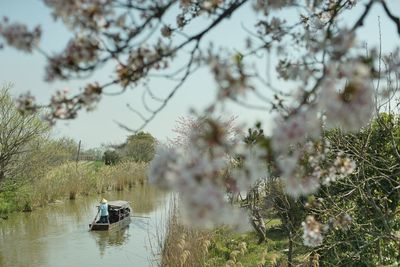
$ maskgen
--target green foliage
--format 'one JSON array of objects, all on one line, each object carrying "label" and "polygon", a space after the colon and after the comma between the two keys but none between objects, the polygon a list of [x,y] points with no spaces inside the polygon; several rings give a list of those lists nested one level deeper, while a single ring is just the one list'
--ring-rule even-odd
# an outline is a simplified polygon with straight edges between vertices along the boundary
[{"label": "green foliage", "polygon": [[103,156],[103,160],[105,164],[106,165],[115,165],[120,159],[120,157],[118,153],[114,150],[108,150],[104,152]]},{"label": "green foliage", "polygon": [[[264,215],[268,214],[266,218],[274,214],[280,218],[282,224],[281,228],[267,227],[266,235],[269,240],[274,240],[273,244],[268,243],[268,250],[282,250],[288,248],[287,237],[289,231],[293,233],[294,260],[306,259],[308,254],[313,256],[315,261],[322,266],[395,266],[400,260],[399,242],[400,222],[400,164],[400,142],[400,117],[392,114],[381,114],[368,127],[363,129],[358,134],[344,134],[338,129],[324,133],[326,139],[330,141],[332,150],[327,156],[328,160],[334,161],[338,152],[342,151],[356,162],[358,168],[354,174],[344,177],[328,186],[323,186],[317,194],[306,199],[300,198],[295,200],[287,196],[282,189],[282,185],[279,179],[274,179],[274,167],[269,165],[271,177],[266,185]],[[321,222],[326,223],[344,213],[350,215],[352,219],[351,225],[347,228],[342,228],[332,224],[330,230],[324,234],[324,243],[315,249],[304,247],[301,240],[302,230],[301,223],[305,218],[307,214],[312,214]],[[261,144],[270,152],[268,137],[264,137],[261,126],[254,129],[249,129],[248,134],[244,140],[248,144]],[[228,253],[219,245],[217,249],[221,255]],[[308,202],[307,209],[303,205]]]},{"label": "green foliage", "polygon": [[266,194],[266,200],[271,203],[271,207],[274,212],[279,218],[287,231],[294,232],[298,230],[300,226],[306,215],[306,212],[304,208],[304,203],[303,199],[294,199],[286,194],[283,189],[283,183],[278,179],[272,179],[272,178],[267,181]]},{"label": "green foliage", "polygon": [[250,128],[249,127],[247,136],[245,136],[244,141],[247,144],[254,144],[259,142],[264,136],[264,134],[263,129],[254,129]]},{"label": "green foliage", "polygon": [[[258,244],[258,236],[253,232],[240,233],[230,230],[227,228],[219,228],[211,233],[212,240],[205,266],[226,266],[227,262],[231,261],[235,262],[236,266],[283,266],[281,265],[276,265],[276,263],[286,259],[286,254],[285,250],[288,245],[288,240],[280,222],[278,219],[273,219],[267,227],[267,233],[275,232],[272,238],[268,233],[268,238],[266,243]],[[295,263],[301,263],[302,254],[296,254],[299,259],[295,260]],[[297,252],[302,253],[302,251]]]},{"label": "green foliage", "polygon": [[328,187],[322,189],[318,196],[324,199],[324,209],[316,213],[325,221],[343,212],[347,213],[353,218],[349,229],[339,229],[331,231],[325,238],[323,246],[318,249],[321,264],[325,266],[390,266],[399,262],[400,256],[398,234],[400,230],[400,217],[399,213],[400,201],[400,167],[398,163],[400,159],[399,153],[400,121],[399,117],[392,114],[380,114],[377,119],[372,122],[370,126],[353,135],[349,134],[345,135],[338,130],[329,132],[325,135],[331,142],[335,151],[344,151],[355,160],[358,168],[355,174],[343,178]]},{"label": "green foliage", "polygon": [[71,138],[65,137],[64,137],[54,140],[49,140],[48,143],[48,147],[46,148],[52,156],[54,166],[55,165],[57,165],[63,162],[67,161],[71,161],[75,160],[77,154],[78,148],[78,143],[74,140]]},{"label": "green foliage", "polygon": [[0,215],[5,214],[16,211],[31,211],[32,209],[31,203],[29,199],[30,196],[26,189],[28,187],[21,181],[16,182],[11,180],[8,180],[3,183],[2,189],[0,193]]},{"label": "green foliage", "polygon": [[93,164],[94,169],[97,171],[103,166],[104,166],[104,162],[100,160],[97,160],[90,163]]},{"label": "green foliage", "polygon": [[254,128],[249,128],[248,131],[247,135],[245,136],[243,141],[247,144],[252,145],[252,144],[256,144],[261,147],[265,148],[266,151],[268,151],[269,156],[273,154],[273,150],[272,152],[270,141],[271,142],[270,138],[265,135],[264,130],[260,127],[262,126],[260,122],[257,122]]},{"label": "green foliage", "polygon": [[14,200],[16,196],[15,190],[16,192],[17,186],[15,183],[8,182],[4,182],[2,186],[2,189],[0,193],[0,215],[9,213],[10,212],[16,210],[16,206]]}]

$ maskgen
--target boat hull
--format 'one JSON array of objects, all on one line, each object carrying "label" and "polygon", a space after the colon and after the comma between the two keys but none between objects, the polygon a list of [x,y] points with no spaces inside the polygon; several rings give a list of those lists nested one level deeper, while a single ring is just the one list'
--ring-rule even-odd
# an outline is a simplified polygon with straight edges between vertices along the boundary
[{"label": "boat hull", "polygon": [[93,227],[90,223],[89,226],[92,231],[110,231],[116,229],[120,229],[125,227],[129,225],[131,221],[131,219],[130,215],[125,218],[117,222],[109,224],[107,223],[95,223],[94,222]]}]

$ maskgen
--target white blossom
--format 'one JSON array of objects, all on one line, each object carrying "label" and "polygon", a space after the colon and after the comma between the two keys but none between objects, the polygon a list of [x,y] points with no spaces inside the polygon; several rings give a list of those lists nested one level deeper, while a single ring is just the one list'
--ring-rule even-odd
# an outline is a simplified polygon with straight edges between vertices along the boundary
[{"label": "white blossom", "polygon": [[282,172],[281,177],[285,185],[285,189],[286,193],[295,198],[304,195],[308,195],[314,193],[319,189],[320,185],[320,180],[318,174],[317,176],[313,175],[316,173],[307,173],[303,166],[298,163],[298,159],[297,155],[292,155],[284,158],[279,161],[279,166]]},{"label": "white blossom", "polygon": [[113,14],[112,4],[112,0],[76,0],[72,1],[56,0],[44,0],[45,4],[52,9],[52,15],[56,18],[60,18],[66,25],[72,29],[76,27],[88,28],[94,30],[101,28],[107,25],[105,21],[105,17],[109,15]]},{"label": "white blossom", "polygon": [[191,190],[187,190],[182,192],[182,203],[183,207],[182,211],[183,217],[187,224],[194,226],[200,227],[211,228],[215,226],[221,215],[226,209],[227,202],[224,199],[224,193],[216,187],[211,183],[207,181],[201,183],[195,188]]},{"label": "white blossom", "polygon": [[317,116],[317,112],[313,110],[306,111],[300,111],[296,114],[290,117],[286,120],[282,122],[277,121],[277,124],[274,129],[272,135],[272,143],[274,151],[279,154],[284,154],[288,152],[290,148],[299,143],[305,142],[307,138],[314,138],[320,136],[320,124],[319,119]]},{"label": "white blossom", "polygon": [[356,167],[356,165],[354,161],[346,157],[344,157],[341,155],[340,155],[335,159],[334,166],[337,168],[339,173],[344,175],[348,175],[353,173]]},{"label": "white blossom", "polygon": [[30,114],[36,112],[37,108],[36,102],[36,98],[29,92],[28,93],[21,95],[16,99],[16,107],[19,112],[23,114]]},{"label": "white blossom", "polygon": [[368,123],[372,116],[375,107],[374,102],[374,91],[368,76],[369,72],[366,72],[365,66],[360,63],[353,65],[338,73],[349,79],[343,86],[344,88],[341,92],[337,91],[337,85],[342,83],[335,77],[330,77],[326,79],[321,87],[321,91],[319,105],[320,109],[325,112],[326,122],[326,126],[329,128],[333,128],[340,127],[345,130],[350,131],[357,131]]},{"label": "white blossom", "polygon": [[319,187],[319,182],[314,179],[309,179],[305,178],[294,175],[292,176],[286,177],[282,177],[285,185],[285,192],[289,195],[294,198],[297,198],[301,196],[311,194],[309,193],[314,193]]},{"label": "white blossom", "polygon": [[148,175],[150,183],[155,184],[162,188],[167,189],[171,189],[175,185],[177,177],[175,172],[178,156],[175,150],[166,146],[158,146],[154,158],[151,162],[149,168]]},{"label": "white blossom", "polygon": [[265,158],[265,151],[257,146],[247,147],[241,146],[238,154],[242,159],[242,166],[234,168],[232,172],[232,176],[236,183],[237,188],[239,191],[244,191],[249,189],[259,180],[268,176],[266,163]]},{"label": "white blossom", "polygon": [[313,216],[307,216],[306,221],[302,222],[303,232],[303,241],[304,245],[311,247],[315,247],[321,245],[323,240],[322,232],[323,230],[323,225],[317,221],[315,219]]},{"label": "white blossom", "polygon": [[27,52],[32,52],[33,48],[37,45],[40,39],[41,35],[41,28],[38,26],[33,29],[33,31],[29,31],[26,25],[19,23],[8,24],[7,20],[3,23],[0,22],[0,36],[5,40],[8,45],[12,46],[17,49]]}]

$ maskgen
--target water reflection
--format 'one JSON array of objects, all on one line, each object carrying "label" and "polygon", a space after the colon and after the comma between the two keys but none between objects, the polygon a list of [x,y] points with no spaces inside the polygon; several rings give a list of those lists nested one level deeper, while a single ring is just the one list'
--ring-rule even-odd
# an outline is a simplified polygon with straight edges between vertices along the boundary
[{"label": "water reflection", "polygon": [[148,229],[149,225],[149,220],[145,218],[140,218],[132,217],[133,221],[134,219],[133,224],[134,224],[136,228],[143,230],[144,230]]},{"label": "water reflection", "polygon": [[102,256],[104,256],[106,248],[111,247],[116,247],[121,246],[128,242],[130,234],[128,230],[129,230],[129,226],[122,229],[111,231],[92,231],[91,234],[93,238],[94,238],[99,249],[101,257]]}]

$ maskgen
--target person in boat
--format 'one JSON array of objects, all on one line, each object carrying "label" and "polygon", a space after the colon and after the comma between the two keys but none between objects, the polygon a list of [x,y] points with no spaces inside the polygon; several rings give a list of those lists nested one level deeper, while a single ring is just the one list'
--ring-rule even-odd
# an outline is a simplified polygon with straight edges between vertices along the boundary
[{"label": "person in boat", "polygon": [[109,216],[107,200],[104,197],[101,201],[99,208],[100,215],[100,219],[99,222],[102,223],[108,223],[109,221]]}]

